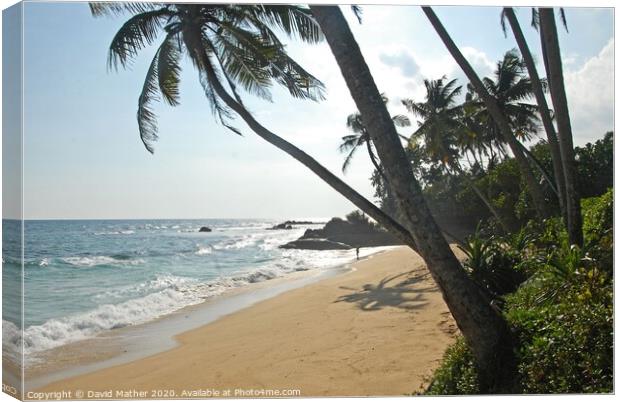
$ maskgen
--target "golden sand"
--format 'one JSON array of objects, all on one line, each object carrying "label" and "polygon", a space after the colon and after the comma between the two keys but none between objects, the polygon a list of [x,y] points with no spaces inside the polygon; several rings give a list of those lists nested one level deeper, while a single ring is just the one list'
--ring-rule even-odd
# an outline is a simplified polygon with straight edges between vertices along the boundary
[{"label": "golden sand", "polygon": [[401,247],[355,263],[352,271],[285,293],[229,315],[209,324],[177,336],[181,346],[150,357],[50,384],[38,391],[65,391],[80,399],[109,397],[110,391],[114,398],[139,398],[231,396],[278,396],[277,392],[287,392],[283,396],[396,396],[417,392],[438,364],[447,346],[453,342],[457,330],[439,291],[430,276],[421,258],[407,247]]}]

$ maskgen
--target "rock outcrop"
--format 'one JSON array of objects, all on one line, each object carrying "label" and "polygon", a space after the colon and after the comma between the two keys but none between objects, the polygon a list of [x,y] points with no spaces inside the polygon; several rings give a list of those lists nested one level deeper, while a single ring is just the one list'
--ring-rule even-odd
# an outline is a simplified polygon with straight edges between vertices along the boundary
[{"label": "rock outcrop", "polygon": [[278,224],[270,228],[267,229],[269,230],[290,230],[292,229],[292,225],[286,223],[286,222],[284,223]]},{"label": "rock outcrop", "polygon": [[212,232],[212,229],[208,227],[204,226],[199,229],[199,232]]},{"label": "rock outcrop", "polygon": [[273,226],[273,227],[269,228],[269,230],[288,230],[293,229],[293,226],[298,225],[314,225],[321,224],[320,222],[304,221],[303,221],[288,220],[284,222]]},{"label": "rock outcrop", "polygon": [[333,218],[321,229],[308,229],[300,239],[286,244],[280,248],[310,249],[315,250],[342,249],[362,247],[372,247],[392,245],[397,245],[401,244],[394,236],[382,229],[368,222],[352,222],[338,218]]},{"label": "rock outcrop", "polygon": [[342,243],[332,241],[325,239],[314,239],[316,238],[305,239],[301,238],[299,239],[285,244],[279,247],[285,249],[296,249],[319,250],[347,250],[353,248],[350,245]]}]

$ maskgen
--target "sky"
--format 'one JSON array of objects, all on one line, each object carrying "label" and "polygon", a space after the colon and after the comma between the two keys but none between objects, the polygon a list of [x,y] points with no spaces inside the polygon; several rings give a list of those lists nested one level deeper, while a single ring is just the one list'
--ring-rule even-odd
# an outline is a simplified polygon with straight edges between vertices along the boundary
[{"label": "sky", "polygon": [[[187,61],[183,66],[180,106],[173,108],[163,104],[156,105],[160,137],[153,156],[145,150],[139,138],[136,117],[137,102],[155,47],[145,48],[130,70],[108,71],[106,66],[107,48],[124,18],[92,18],[86,3],[27,2],[24,8],[24,218],[34,219],[225,218],[268,218],[279,219],[342,216],[356,208],[295,160],[257,137],[239,118],[234,123],[245,135],[239,137],[216,123],[201,90],[197,73]],[[327,100],[319,102],[293,100],[284,90],[274,88],[271,103],[244,94],[247,107],[263,125],[304,150],[368,198],[374,199],[369,179],[373,167],[364,152],[359,152],[346,174],[341,171],[344,155],[337,150],[342,137],[348,134],[346,117],[357,110],[327,44],[312,45],[289,42],[289,53],[327,86]],[[418,6],[363,6],[363,22],[360,26],[348,6],[342,8],[380,90],[388,96],[390,113],[406,113],[399,101],[406,98],[422,101],[425,94],[423,80],[445,76],[467,82]],[[600,138],[613,127],[614,95],[614,60],[613,9],[566,8],[569,32],[561,30],[559,35],[575,144],[582,145]],[[497,60],[516,45],[509,31],[505,38],[500,26],[500,7],[435,7],[439,18],[480,76],[491,76]],[[540,58],[538,34],[529,26],[530,10],[524,7],[516,11],[534,56]],[[5,127],[4,136],[16,134],[18,127]],[[4,217],[16,214],[14,209],[5,205]],[[406,136],[415,128],[398,129]]]}]

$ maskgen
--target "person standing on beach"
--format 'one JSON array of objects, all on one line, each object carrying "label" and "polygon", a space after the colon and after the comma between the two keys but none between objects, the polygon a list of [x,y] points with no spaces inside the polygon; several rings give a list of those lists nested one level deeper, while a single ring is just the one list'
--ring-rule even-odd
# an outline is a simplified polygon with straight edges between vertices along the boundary
[{"label": "person standing on beach", "polygon": [[359,255],[360,247],[357,247],[356,250],[356,259],[359,260]]}]

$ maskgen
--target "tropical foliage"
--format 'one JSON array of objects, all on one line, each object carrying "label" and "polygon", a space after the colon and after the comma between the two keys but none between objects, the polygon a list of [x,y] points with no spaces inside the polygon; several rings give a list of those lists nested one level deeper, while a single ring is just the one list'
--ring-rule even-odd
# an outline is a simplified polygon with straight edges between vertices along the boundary
[{"label": "tropical foliage", "polygon": [[125,14],[133,15],[122,26],[114,37],[109,50],[108,63],[111,68],[127,68],[143,48],[155,43],[163,31],[165,36],[155,54],[149,67],[139,100],[137,116],[140,136],[146,148],[153,153],[152,143],[157,139],[157,126],[152,103],[161,99],[173,107],[180,103],[179,88],[182,56],[187,55],[199,73],[201,84],[212,111],[222,124],[236,133],[241,133],[229,123],[232,117],[230,108],[220,97],[214,87],[214,80],[220,81],[220,85],[228,86],[238,102],[242,104],[238,88],[265,99],[271,99],[270,87],[275,83],[286,87],[291,95],[298,98],[317,100],[323,98],[323,84],[288,56],[285,47],[271,28],[276,27],[289,35],[314,44],[322,39],[322,34],[306,8],[294,6],[262,5],[245,6],[239,5],[226,6],[198,4],[118,3],[90,3],[91,10],[94,16]]},{"label": "tropical foliage", "polygon": [[[500,245],[503,252],[521,257],[517,265],[522,267],[528,278],[515,292],[504,296],[503,312],[517,336],[519,393],[608,393],[613,391],[613,294],[612,263],[613,244],[611,240],[613,228],[613,191],[609,190],[602,196],[583,200],[584,234],[588,245],[583,249],[575,245],[569,246],[566,230],[555,218],[543,224],[533,222],[525,228],[516,243],[507,239],[493,239],[476,236],[473,242]],[[477,381],[476,369],[470,352],[464,342],[460,341],[447,350],[441,366],[436,371],[428,389],[427,394],[475,394],[480,392]],[[479,264],[479,255],[472,255],[467,264]],[[527,247],[527,252],[515,248],[515,244]]]}]

